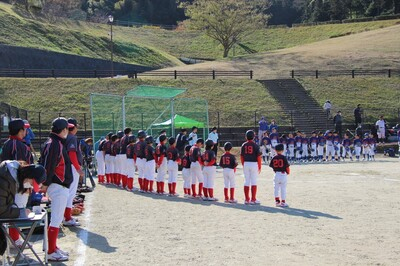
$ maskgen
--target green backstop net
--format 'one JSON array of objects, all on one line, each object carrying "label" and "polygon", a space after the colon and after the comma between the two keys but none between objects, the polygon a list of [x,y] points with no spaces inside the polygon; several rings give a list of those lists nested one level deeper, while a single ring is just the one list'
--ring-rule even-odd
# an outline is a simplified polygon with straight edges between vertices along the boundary
[{"label": "green backstop net", "polygon": [[132,90],[127,92],[126,96],[122,96],[99,94],[91,94],[91,108],[93,136],[96,142],[110,131],[114,132],[121,130],[125,127],[131,127],[135,134],[142,129],[147,131],[147,133],[157,137],[161,130],[166,130],[168,136],[175,136],[181,128],[186,128],[189,132],[194,125],[199,128],[198,133],[199,137],[207,138],[208,132],[208,105],[206,100],[202,99],[196,99],[182,98],[186,89],[165,87],[149,86],[139,86]]}]

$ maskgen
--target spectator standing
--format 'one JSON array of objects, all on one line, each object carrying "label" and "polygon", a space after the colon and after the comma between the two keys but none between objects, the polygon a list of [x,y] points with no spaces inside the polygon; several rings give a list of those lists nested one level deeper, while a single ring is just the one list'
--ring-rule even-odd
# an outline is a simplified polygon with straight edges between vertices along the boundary
[{"label": "spectator standing", "polygon": [[218,145],[218,139],[219,139],[217,131],[217,127],[213,127],[211,131],[208,136],[208,139],[212,140],[214,143],[213,148],[212,146],[212,151],[214,151],[215,155],[215,157],[217,157]]},{"label": "spectator standing", "polygon": [[380,118],[376,123],[375,125],[377,130],[377,134],[378,142],[380,143],[384,143],[386,136],[386,123],[383,116],[380,116]]},{"label": "spectator standing", "polygon": [[258,139],[260,141],[261,141],[263,137],[265,132],[269,129],[268,123],[265,119],[264,116],[262,116],[260,121],[259,122]]},{"label": "spectator standing", "polygon": [[161,130],[158,137],[157,136],[156,143],[157,145],[160,144],[160,136],[164,135],[165,137],[166,135],[166,130]]},{"label": "spectator standing", "polygon": [[31,148],[31,142],[35,137],[35,135],[32,130],[28,121],[27,120],[23,120],[26,126],[26,134],[24,138],[23,139],[26,145]]},{"label": "spectator standing", "polygon": [[343,119],[341,113],[341,111],[338,111],[333,120],[333,122],[335,126],[335,132],[336,130],[341,138],[342,136],[342,125]]},{"label": "spectator standing", "polygon": [[279,128],[277,124],[276,123],[275,119],[273,119],[272,118],[271,123],[269,126],[269,130],[271,133],[274,128],[276,129],[276,132],[278,132],[278,128]]},{"label": "spectator standing", "polygon": [[357,128],[362,122],[362,118],[361,113],[362,115],[361,105],[359,104],[358,103],[357,108],[354,109],[354,112],[355,124]]},{"label": "spectator standing", "polygon": [[180,133],[177,135],[176,140],[176,148],[178,149],[179,153],[179,157],[182,158],[184,154],[184,149],[187,144],[188,143],[186,133],[187,135],[187,130],[185,129],[181,129]]},{"label": "spectator standing", "polygon": [[332,106],[330,100],[328,100],[324,103],[323,108],[326,112],[326,116],[328,120],[329,119],[331,114],[330,111],[331,113],[331,108]]},{"label": "spectator standing", "polygon": [[189,145],[192,146],[196,144],[198,138],[197,135],[198,128],[195,126],[192,127],[192,131],[189,135],[188,142],[189,140]]}]

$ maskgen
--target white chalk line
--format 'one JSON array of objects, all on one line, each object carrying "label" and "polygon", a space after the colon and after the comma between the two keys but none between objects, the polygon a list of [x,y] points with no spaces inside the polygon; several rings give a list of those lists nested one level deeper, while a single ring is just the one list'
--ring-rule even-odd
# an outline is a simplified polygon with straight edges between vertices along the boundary
[{"label": "white chalk line", "polygon": [[385,181],[389,181],[400,182],[400,180],[394,179],[392,179],[384,178]]},{"label": "white chalk line", "polygon": [[90,221],[91,209],[92,195],[85,203],[85,207],[84,218],[86,226],[85,230],[80,231],[78,235],[79,239],[79,242],[77,250],[77,258],[73,265],[77,266],[84,265],[86,260],[86,249],[87,245],[84,243],[88,243],[88,233]]}]

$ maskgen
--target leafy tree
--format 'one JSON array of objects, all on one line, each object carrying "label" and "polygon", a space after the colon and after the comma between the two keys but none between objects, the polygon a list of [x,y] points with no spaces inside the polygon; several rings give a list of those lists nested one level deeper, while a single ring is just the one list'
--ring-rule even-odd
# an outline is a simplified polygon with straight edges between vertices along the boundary
[{"label": "leafy tree", "polygon": [[190,25],[192,28],[205,31],[206,35],[217,41],[222,45],[224,50],[223,57],[227,57],[230,50],[236,42],[240,42],[242,40],[250,33],[261,27],[266,26],[268,20],[268,16],[264,14],[270,2],[259,0],[248,1],[244,0],[195,0],[193,4],[186,6],[186,13],[189,18],[190,16]]}]

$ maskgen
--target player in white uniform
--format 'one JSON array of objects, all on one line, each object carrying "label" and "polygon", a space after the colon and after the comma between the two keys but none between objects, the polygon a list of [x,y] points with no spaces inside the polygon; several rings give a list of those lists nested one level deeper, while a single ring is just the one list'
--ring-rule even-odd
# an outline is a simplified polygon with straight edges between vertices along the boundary
[{"label": "player in white uniform", "polygon": [[372,134],[370,134],[369,137],[369,147],[370,145],[369,156],[371,161],[375,161],[376,145],[376,141]]},{"label": "player in white uniform", "polygon": [[193,128],[192,126],[192,132],[189,134],[188,139],[189,145],[192,146],[196,144],[198,138],[197,133],[198,129],[195,125]]},{"label": "player in white uniform", "polygon": [[384,143],[384,141],[386,137],[386,133],[385,131],[386,127],[385,123],[386,124],[383,116],[380,116],[380,118],[376,123],[377,131],[378,139],[379,143]]},{"label": "player in white uniform", "polygon": [[360,159],[361,152],[362,148],[362,140],[360,139],[360,135],[355,135],[355,138],[353,143],[354,147],[355,157],[356,155],[356,160],[359,161]]},{"label": "player in white uniform", "polygon": [[219,200],[214,197],[214,183],[216,175],[216,157],[214,151],[213,152],[214,141],[210,139],[208,139],[205,143],[206,149],[204,153],[202,155],[202,161],[204,166],[203,169],[204,182],[204,186],[203,190],[204,196],[203,200],[208,201],[215,201]]},{"label": "player in white uniform", "polygon": [[322,132],[320,131],[318,134],[318,161],[321,162],[324,160],[324,149],[326,142],[326,140]]},{"label": "player in white uniform", "polygon": [[325,134],[326,144],[326,160],[327,162],[330,155],[331,157],[331,161],[333,161],[335,154],[335,152],[333,144],[333,137],[332,132],[328,130]]},{"label": "player in white uniform", "polygon": [[368,162],[369,158],[370,149],[369,140],[369,136],[368,138],[369,134],[367,133],[364,134],[364,139],[362,141],[362,149],[363,157],[363,161],[367,160]]}]

